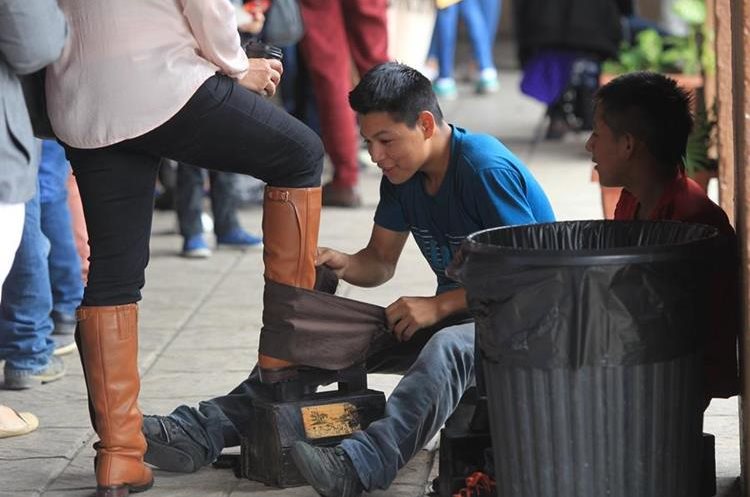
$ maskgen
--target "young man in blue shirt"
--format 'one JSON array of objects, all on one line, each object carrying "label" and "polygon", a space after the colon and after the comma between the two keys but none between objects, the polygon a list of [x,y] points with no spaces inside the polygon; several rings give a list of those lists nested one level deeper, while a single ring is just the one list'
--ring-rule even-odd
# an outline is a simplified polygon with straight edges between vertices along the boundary
[{"label": "young man in blue shirt", "polygon": [[[383,171],[380,198],[369,244],[354,255],[320,247],[316,264],[330,266],[343,280],[358,286],[378,286],[391,278],[410,232],[438,278],[435,296],[403,296],[386,308],[387,323],[399,341],[409,341],[417,331],[467,311],[465,291],[444,273],[463,239],[471,233],[492,227],[555,221],[547,196],[522,162],[494,137],[470,133],[445,122],[429,80],[412,68],[396,63],[385,63],[368,72],[350,95],[350,104],[358,114],[360,127],[372,158]],[[455,409],[464,392],[474,381],[474,323],[466,323],[445,327],[431,336],[388,400],[384,417],[333,448],[316,448],[300,442],[292,450],[296,464],[309,483],[324,496],[356,497],[365,489],[387,488],[395,478],[398,470],[434,436]],[[200,403],[198,409],[180,405],[169,417],[145,416],[143,425],[149,445],[145,460],[166,470],[193,471],[215,459],[223,447],[239,443],[238,432],[253,397],[261,392],[256,372],[227,396]]]},{"label": "young man in blue shirt", "polygon": [[[369,245],[353,255],[321,247],[316,263],[329,265],[344,281],[363,287],[378,286],[391,278],[410,232],[438,278],[436,296],[400,298],[386,308],[387,323],[399,341],[409,340],[416,331],[433,325],[446,318],[467,311],[466,291],[444,274],[463,238],[474,232],[492,227],[554,221],[554,213],[541,187],[518,158],[494,137],[471,133],[445,122],[429,81],[411,67],[388,62],[369,71],[348,97],[358,116],[360,129],[373,160],[383,172],[379,200]],[[334,448],[319,448],[297,441],[291,453],[304,478],[322,495],[329,497],[356,497],[366,490],[389,487],[399,469],[437,433],[474,379],[474,323],[445,327],[430,338],[387,402],[385,416]]]}]

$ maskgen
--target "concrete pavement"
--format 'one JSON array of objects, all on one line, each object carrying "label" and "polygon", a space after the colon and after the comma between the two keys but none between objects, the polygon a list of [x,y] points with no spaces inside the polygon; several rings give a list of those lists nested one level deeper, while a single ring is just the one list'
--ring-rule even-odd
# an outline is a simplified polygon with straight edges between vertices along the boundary
[{"label": "concrete pavement", "polygon": [[[261,318],[263,280],[261,250],[243,252],[218,251],[208,260],[185,260],[177,256],[181,243],[173,213],[155,213],[151,257],[140,312],[140,365],[143,381],[140,400],[144,413],[166,413],[181,403],[193,403],[228,391],[245,376],[255,362]],[[96,439],[89,424],[84,383],[76,354],[65,357],[69,372],[63,380],[25,392],[0,391],[0,402],[38,414],[42,427],[30,436],[0,440],[0,497],[75,497],[91,495],[94,485],[92,444]],[[447,119],[475,131],[483,131],[498,136],[527,163],[547,191],[559,220],[601,218],[598,186],[589,182],[590,165],[583,147],[584,136],[572,137],[556,144],[537,140],[543,130],[544,107],[518,93],[518,71],[501,71],[501,92],[493,96],[476,97],[468,86],[460,88],[460,99],[442,103]],[[310,487],[282,490],[235,478],[229,471],[206,468],[192,475],[176,475],[156,470],[156,486],[146,494],[150,497],[182,496],[209,497],[251,495],[315,496]],[[378,195],[379,171],[371,167],[362,174],[363,207],[356,209],[324,209],[319,243],[349,251],[361,248],[367,242]],[[717,469],[721,496],[735,495],[730,487],[740,472],[737,399],[713,402],[706,415],[705,430],[717,435]],[[403,294],[426,295],[434,292],[434,276],[410,239],[393,280],[377,289],[362,289],[344,285],[343,294],[353,298],[385,305]],[[378,495],[421,496],[434,472],[434,451],[424,451],[402,471],[392,488]],[[260,208],[242,211],[245,228],[260,232]],[[389,391],[398,378],[374,374],[370,381],[372,387]]]}]

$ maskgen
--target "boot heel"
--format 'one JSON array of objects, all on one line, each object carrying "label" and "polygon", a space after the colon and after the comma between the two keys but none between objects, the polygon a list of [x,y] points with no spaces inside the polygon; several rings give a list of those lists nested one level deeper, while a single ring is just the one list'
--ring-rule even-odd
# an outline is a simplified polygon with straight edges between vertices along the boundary
[{"label": "boot heel", "polygon": [[97,486],[96,493],[96,497],[129,497],[130,490],[127,486],[107,487],[103,487]]},{"label": "boot heel", "polygon": [[147,491],[153,486],[154,481],[153,478],[147,483],[142,485],[134,486],[126,485],[110,487],[97,486],[96,497],[128,497],[132,493],[137,493]]}]

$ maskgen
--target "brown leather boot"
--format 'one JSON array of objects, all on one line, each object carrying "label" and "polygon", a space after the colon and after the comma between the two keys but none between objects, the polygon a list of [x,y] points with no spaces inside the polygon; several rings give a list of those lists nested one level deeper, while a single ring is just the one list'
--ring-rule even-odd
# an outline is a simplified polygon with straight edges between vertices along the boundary
[{"label": "brown leather boot", "polygon": [[[313,288],[316,274],[315,267],[321,207],[321,188],[284,188],[267,186],[265,190],[262,221],[264,250],[265,277],[278,283],[305,288]],[[262,381],[272,383],[296,374],[289,368],[293,364],[287,361],[259,354],[258,364]]]},{"label": "brown leather boot", "polygon": [[94,445],[97,451],[95,462],[97,485],[96,497],[125,497],[131,492],[145,491],[153,485],[152,471],[142,461],[147,446],[142,431],[142,415],[137,405],[140,383],[137,362],[138,344],[137,321],[137,304],[127,304],[118,306],[80,307],[77,312],[79,349],[84,369],[93,424],[101,440]]}]

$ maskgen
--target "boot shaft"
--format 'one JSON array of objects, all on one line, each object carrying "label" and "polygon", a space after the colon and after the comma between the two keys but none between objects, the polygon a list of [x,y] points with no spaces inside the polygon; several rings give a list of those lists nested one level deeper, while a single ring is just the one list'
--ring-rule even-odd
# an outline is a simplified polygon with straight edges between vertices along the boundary
[{"label": "boot shaft", "polygon": [[143,486],[152,480],[151,472],[143,463],[143,455],[146,449],[146,442],[142,432],[142,415],[138,406],[140,383],[137,360],[138,355],[137,304],[127,304],[118,306],[80,307],[77,312],[78,325],[76,333],[85,376],[94,427],[100,439],[96,445],[97,453],[96,471],[98,487]]},{"label": "boot shaft", "polygon": [[296,287],[311,288],[315,285],[315,261],[317,249],[321,204],[321,188],[290,188],[266,187],[264,196],[263,223],[265,277],[274,281]]}]

